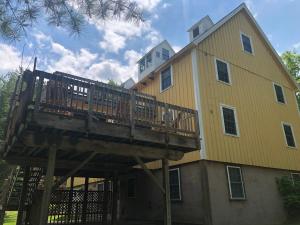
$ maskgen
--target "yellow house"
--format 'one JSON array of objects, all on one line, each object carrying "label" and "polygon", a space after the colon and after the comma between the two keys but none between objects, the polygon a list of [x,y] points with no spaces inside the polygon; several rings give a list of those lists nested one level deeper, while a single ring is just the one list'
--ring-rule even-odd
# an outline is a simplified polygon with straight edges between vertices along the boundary
[{"label": "yellow house", "polygon": [[[215,24],[207,15],[189,29],[190,43],[177,53],[168,55],[169,48],[160,45],[150,51],[139,62],[139,80],[132,89],[155,96],[158,100],[198,110],[200,127],[201,150],[187,153],[181,161],[171,163],[170,177],[173,221],[189,224],[230,224],[234,225],[255,224],[280,224],[287,218],[276,185],[276,177],[287,175],[294,179],[300,179],[300,116],[295,94],[298,90],[297,84],[287,71],[280,58],[244,3],[235,9]],[[128,181],[120,182],[124,187],[120,197],[124,200],[120,210],[123,217],[139,220],[157,220],[161,215],[162,206],[156,193],[145,175],[137,173],[128,177]],[[161,176],[159,161],[148,164],[157,176]],[[162,57],[164,53],[166,59],[155,66],[155,57]],[[153,68],[145,74],[148,64]],[[173,116],[173,120],[180,119]]]}]

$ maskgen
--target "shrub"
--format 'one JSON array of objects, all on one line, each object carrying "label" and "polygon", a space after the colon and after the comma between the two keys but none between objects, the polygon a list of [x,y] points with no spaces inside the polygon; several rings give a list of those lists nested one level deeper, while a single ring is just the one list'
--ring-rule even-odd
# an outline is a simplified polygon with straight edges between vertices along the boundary
[{"label": "shrub", "polygon": [[292,177],[285,176],[277,179],[277,183],[279,190],[280,193],[283,199],[284,205],[284,206],[290,215],[296,215],[300,213],[300,181],[294,181],[290,178]]}]

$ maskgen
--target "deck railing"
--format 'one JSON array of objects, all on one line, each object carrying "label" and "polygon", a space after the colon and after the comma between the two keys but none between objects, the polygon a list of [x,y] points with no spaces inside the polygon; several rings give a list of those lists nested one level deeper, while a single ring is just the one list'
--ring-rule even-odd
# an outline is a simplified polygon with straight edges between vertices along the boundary
[{"label": "deck railing", "polygon": [[[25,71],[25,72],[15,94],[19,107],[31,105],[34,105],[34,112],[40,112],[38,111],[53,113],[71,117],[82,117],[87,118],[90,122],[98,120],[120,125],[130,126],[133,133],[136,126],[143,127],[159,131],[175,133],[179,135],[194,137],[199,137],[199,133],[197,111],[190,109],[158,101],[153,96],[120,87],[114,86],[84,78],[59,72],[51,73],[36,70],[35,72]],[[25,109],[18,109],[20,116]],[[13,110],[16,107],[12,106]]]}]

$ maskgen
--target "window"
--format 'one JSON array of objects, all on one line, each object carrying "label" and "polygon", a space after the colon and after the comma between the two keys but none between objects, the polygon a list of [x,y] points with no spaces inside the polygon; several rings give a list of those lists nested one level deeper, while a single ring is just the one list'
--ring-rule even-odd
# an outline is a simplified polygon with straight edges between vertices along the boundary
[{"label": "window", "polygon": [[295,139],[294,138],[293,131],[291,125],[290,125],[286,123],[282,123],[283,129],[285,136],[285,138],[287,146],[292,147],[296,147]]},{"label": "window", "polygon": [[248,53],[253,54],[252,42],[250,37],[242,33],[241,34],[241,39],[243,47],[243,50]]},{"label": "window", "polygon": [[156,57],[159,58],[160,58],[160,52],[158,51],[156,51]]},{"label": "window", "polygon": [[199,28],[197,25],[197,27],[193,29],[193,38],[197,37],[199,34]]},{"label": "window", "polygon": [[128,197],[130,198],[134,198],[136,193],[136,179],[134,178],[129,178],[128,181]]},{"label": "window", "polygon": [[230,79],[229,68],[228,64],[224,61],[217,59],[215,59],[215,63],[216,69],[217,80],[218,80],[225,83],[229,84],[231,83]]},{"label": "window", "polygon": [[276,97],[277,102],[285,104],[285,98],[284,94],[283,89],[280,85],[276,84],[272,84],[274,85],[274,89]]},{"label": "window", "polygon": [[242,200],[243,200],[246,198],[245,193],[243,179],[241,169],[240,167],[231,166],[227,166],[227,172],[229,188],[230,196],[231,199]]},{"label": "window", "polygon": [[140,68],[140,72],[143,72],[145,69],[145,59],[143,59],[145,58],[141,59],[140,64],[139,62]]},{"label": "window", "polygon": [[167,49],[163,48],[162,49],[162,59],[164,60],[168,60],[169,58],[169,51]]},{"label": "window", "polygon": [[100,191],[104,191],[104,182],[100,182],[102,183],[98,183],[97,186],[97,190]]},{"label": "window", "polygon": [[152,55],[150,52],[146,57],[146,66],[147,68],[151,66],[152,62]]},{"label": "window", "polygon": [[222,115],[224,133],[229,135],[238,136],[239,136],[239,133],[237,125],[236,112],[235,108],[222,105],[221,108],[221,117]]},{"label": "window", "polygon": [[298,112],[300,112],[300,93],[298,92],[295,93],[296,104]]},{"label": "window", "polygon": [[300,182],[300,173],[291,173],[292,182],[295,184],[296,183]]},{"label": "window", "polygon": [[175,168],[177,169],[173,169],[169,170],[170,182],[170,199],[173,200],[181,200],[181,194],[180,177],[180,173],[179,168]]},{"label": "window", "polygon": [[172,70],[170,65],[168,68],[161,72],[161,91],[163,91],[169,88],[172,84]]}]

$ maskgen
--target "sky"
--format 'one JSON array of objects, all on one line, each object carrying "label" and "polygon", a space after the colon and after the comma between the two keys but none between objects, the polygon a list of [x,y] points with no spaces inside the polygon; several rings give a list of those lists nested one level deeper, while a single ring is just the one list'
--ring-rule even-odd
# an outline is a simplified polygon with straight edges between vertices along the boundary
[{"label": "sky", "polygon": [[[111,78],[120,83],[132,77],[137,81],[137,67],[136,62],[150,49],[164,40],[168,41],[176,52],[189,43],[187,29],[206,15],[210,16],[214,24],[244,1],[237,0],[135,0],[144,12],[145,22],[138,24],[121,21],[100,21],[88,20],[80,36],[71,36],[65,29],[48,25],[44,20],[35,25],[21,41],[10,43],[0,39],[0,74],[12,71],[22,65],[24,69],[32,69],[33,57],[37,56],[37,68],[49,72],[60,71],[105,82]],[[300,0],[245,0],[246,4],[276,50],[280,54],[287,50],[295,50],[300,52]]]}]

